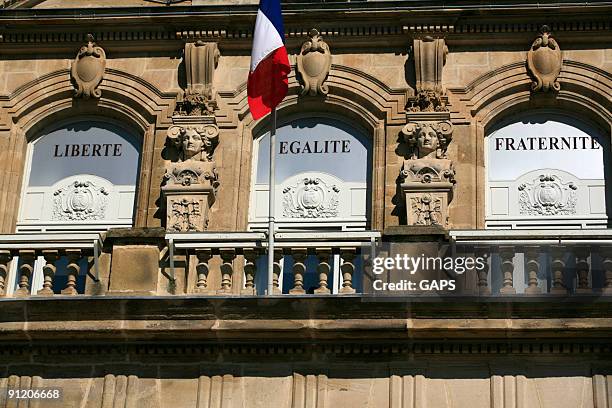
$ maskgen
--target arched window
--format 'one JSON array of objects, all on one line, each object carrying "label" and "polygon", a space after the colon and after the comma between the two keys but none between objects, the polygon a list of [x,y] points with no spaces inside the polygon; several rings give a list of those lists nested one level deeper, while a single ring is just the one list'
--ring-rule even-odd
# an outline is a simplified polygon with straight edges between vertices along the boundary
[{"label": "arched window", "polygon": [[45,131],[29,143],[23,190],[17,228],[18,232],[30,231],[103,230],[115,226],[131,226],[133,221],[136,185],[138,174],[140,151],[140,142],[136,136],[122,127],[98,120],[80,121],[54,127]]},{"label": "arched window", "polygon": [[[132,226],[135,206],[135,197],[140,157],[140,139],[122,126],[95,119],[86,121],[80,117],[79,121],[56,125],[35,136],[28,145],[27,156],[17,227],[17,233],[60,232],[82,233],[102,231],[111,227]],[[56,268],[51,288],[45,289],[57,294],[65,291],[68,285],[68,256],[61,256],[54,264]],[[35,261],[29,289],[32,294],[39,293],[43,287],[43,267],[46,262],[44,256],[38,256]],[[74,288],[78,293],[83,293],[87,274],[92,266],[87,256],[72,260],[79,266],[79,274],[75,277]],[[12,284],[6,289],[9,294],[18,289],[18,272],[23,261],[22,257],[14,257],[8,279]],[[48,235],[60,239],[67,234]]]},{"label": "arched window", "polygon": [[[362,230],[369,227],[372,148],[372,143],[366,132],[359,128],[339,120],[324,117],[312,118],[292,120],[278,128],[276,142],[276,194],[275,217],[279,229],[299,229]],[[264,229],[268,219],[269,132],[254,140],[254,160],[249,217],[249,229]]]},{"label": "arched window", "polygon": [[512,118],[496,125],[489,133],[485,143],[487,188],[486,193],[486,227],[494,228],[605,228],[608,222],[607,207],[610,203],[607,197],[605,182],[609,177],[609,138],[583,122],[557,113],[541,112]]}]

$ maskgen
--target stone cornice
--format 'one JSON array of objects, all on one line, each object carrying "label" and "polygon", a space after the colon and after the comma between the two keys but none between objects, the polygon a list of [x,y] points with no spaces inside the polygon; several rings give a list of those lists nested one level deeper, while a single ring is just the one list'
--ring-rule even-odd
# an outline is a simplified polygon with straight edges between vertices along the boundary
[{"label": "stone cornice", "polygon": [[[513,36],[520,33],[534,33],[544,22],[556,33],[596,33],[604,38],[612,25],[609,17],[612,7],[612,2],[578,4],[566,2],[552,3],[535,7],[522,3],[509,1],[488,6],[479,3],[453,5],[431,1],[408,4],[393,2],[357,3],[344,4],[340,3],[288,4],[284,6],[285,28],[288,41],[294,38],[301,40],[315,25],[325,38],[337,40],[364,37],[372,41],[379,37],[402,37],[431,33],[447,36],[449,41],[475,36],[486,34]],[[187,41],[201,39],[208,41],[220,40],[245,41],[250,44],[256,7],[252,5],[222,6],[141,7],[76,9],[24,9],[4,10],[0,16],[0,43],[26,43],[83,42],[94,21],[98,30],[94,34],[96,41],[135,41],[140,43],[148,41],[171,40]]]},{"label": "stone cornice", "polygon": [[[347,38],[357,38],[372,39],[378,37],[388,37],[399,36],[403,38],[427,34],[438,34],[448,37],[449,42],[483,34],[510,36],[522,33],[536,33],[540,24],[527,22],[517,23],[488,23],[468,22],[456,24],[419,23],[403,25],[394,25],[384,24],[374,26],[369,24],[357,24],[332,26],[328,23],[320,31],[323,36],[340,40]],[[197,40],[216,41],[244,41],[253,38],[250,28],[222,28],[211,26],[177,30],[152,30],[144,27],[127,31],[124,26],[93,32],[97,42],[107,41],[138,42],[142,46],[143,42],[165,40],[193,41]],[[71,43],[80,43],[86,40],[90,25],[78,31],[78,23],[69,29],[42,31],[34,29],[23,30],[16,27],[0,27],[0,43],[10,44]],[[586,20],[548,23],[552,31],[558,33],[593,33],[600,36],[612,28],[611,21]],[[287,41],[297,38],[300,42],[307,34],[310,29],[305,26],[300,27],[288,25],[286,29]]]},{"label": "stone cornice", "polygon": [[160,341],[188,341],[192,340],[221,341],[254,341],[345,342],[434,342],[441,339],[460,341],[468,338],[494,342],[547,339],[552,343],[574,339],[578,341],[608,340],[612,334],[612,302],[606,298],[591,296],[578,297],[492,298],[482,301],[467,298],[442,300],[434,298],[423,298],[408,302],[401,298],[384,302],[360,296],[326,297],[316,296],[284,298],[235,298],[187,296],[133,298],[80,296],[76,298],[29,299],[25,300],[6,299],[0,300],[3,316],[0,326],[0,341],[43,341],[49,339],[128,340],[132,341],[145,340],[153,336]]},{"label": "stone cornice", "polygon": [[49,358],[54,359],[58,356],[70,356],[72,364],[77,364],[92,358],[104,358],[103,362],[129,361],[143,363],[161,358],[171,358],[172,363],[195,363],[246,362],[261,365],[263,360],[268,363],[289,362],[332,361],[336,364],[353,361],[374,359],[376,363],[392,363],[399,369],[398,362],[405,366],[411,366],[410,358],[423,358],[430,362],[443,361],[454,358],[468,358],[473,364],[478,362],[478,358],[491,359],[517,359],[526,358],[532,365],[537,359],[550,362],[550,358],[562,358],[567,363],[573,359],[596,358],[598,362],[592,366],[594,372],[611,364],[612,346],[606,341],[548,340],[524,341],[517,339],[510,342],[483,342],[479,340],[468,339],[458,342],[448,340],[424,342],[415,341],[403,343],[392,341],[371,343],[346,341],[330,342],[321,341],[316,344],[278,342],[273,340],[260,343],[252,341],[222,344],[198,341],[139,343],[124,343],[119,341],[78,343],[62,341],[38,342],[0,343],[0,358],[6,362],[26,361],[30,363],[48,362]]}]

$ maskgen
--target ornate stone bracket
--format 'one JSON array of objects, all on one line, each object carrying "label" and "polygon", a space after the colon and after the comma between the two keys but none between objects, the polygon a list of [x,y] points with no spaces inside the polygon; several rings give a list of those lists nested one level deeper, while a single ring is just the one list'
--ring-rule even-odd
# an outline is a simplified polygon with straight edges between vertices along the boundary
[{"label": "ornate stone bracket", "polygon": [[431,113],[427,114],[408,115],[408,124],[403,128],[402,133],[404,140],[410,149],[409,158],[405,160],[400,176],[402,195],[405,199],[408,225],[438,225],[446,228],[448,217],[448,205],[452,198],[452,194],[455,181],[455,173],[453,162],[447,157],[447,148],[452,139],[453,126],[448,119],[448,114]]},{"label": "ornate stone bracket", "polygon": [[220,54],[217,43],[206,43],[202,41],[196,41],[198,42],[185,44],[184,55],[184,62],[186,73],[187,88],[185,90],[183,99],[177,103],[177,114],[182,115],[196,116],[213,114],[217,107],[216,92],[213,87],[213,83],[215,71],[218,65]]},{"label": "ornate stone bracket", "polygon": [[165,198],[167,214],[166,221],[166,229],[170,232],[204,231],[208,227],[209,210],[215,201],[217,189],[219,185],[216,164],[213,159],[213,154],[218,142],[219,131],[213,116],[198,117],[192,116],[188,117],[174,116],[173,121],[174,125],[168,129],[168,139],[170,146],[176,148],[178,152],[178,161],[172,162],[167,166],[164,178],[165,184],[162,188],[162,193]]},{"label": "ornate stone bracket", "polygon": [[558,44],[552,37],[548,26],[543,26],[540,30],[540,34],[534,41],[527,55],[527,65],[528,71],[534,80],[532,84],[532,91],[536,92],[540,91],[547,92],[551,90],[556,91],[560,91],[560,84],[557,80],[561,70],[562,64],[562,55]]},{"label": "ornate stone bracket", "polygon": [[309,33],[310,39],[303,43],[299,54],[297,57],[297,69],[302,87],[301,96],[308,95],[312,96],[321,95],[327,95],[329,91],[327,86],[324,83],[330,71],[332,62],[330,49],[327,43],[323,41],[318,30],[312,29]]},{"label": "ornate stone bracket", "polygon": [[415,38],[413,44],[413,53],[415,68],[416,90],[416,95],[408,100],[407,111],[418,112],[438,112],[447,111],[447,99],[445,96],[445,91],[442,85],[442,71],[446,61],[446,57],[448,53],[448,49],[443,38],[434,38],[430,36],[425,36],[421,38]]},{"label": "ornate stone bracket", "polygon": [[87,44],[81,47],[71,67],[71,75],[76,87],[74,97],[83,97],[85,100],[91,97],[98,98],[101,96],[101,91],[98,87],[104,75],[106,60],[106,55],[104,50],[95,44],[93,36],[89,33]]}]

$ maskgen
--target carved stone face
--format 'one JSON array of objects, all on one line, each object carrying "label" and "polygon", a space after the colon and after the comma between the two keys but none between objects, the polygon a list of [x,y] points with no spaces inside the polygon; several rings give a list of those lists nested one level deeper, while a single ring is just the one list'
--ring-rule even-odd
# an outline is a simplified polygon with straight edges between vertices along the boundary
[{"label": "carved stone face", "polygon": [[439,145],[438,137],[436,132],[432,127],[427,126],[421,130],[418,134],[417,141],[417,147],[419,152],[419,156],[423,157],[437,150]]},{"label": "carved stone face", "polygon": [[194,130],[187,130],[182,137],[182,147],[184,154],[185,160],[191,159],[194,156],[202,152],[204,144],[201,136]]}]

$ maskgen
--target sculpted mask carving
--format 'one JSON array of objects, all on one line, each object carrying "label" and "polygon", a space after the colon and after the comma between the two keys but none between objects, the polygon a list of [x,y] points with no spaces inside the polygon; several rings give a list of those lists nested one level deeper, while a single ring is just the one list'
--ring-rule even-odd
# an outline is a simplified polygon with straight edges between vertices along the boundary
[{"label": "sculpted mask carving", "polygon": [[539,91],[548,92],[549,90],[560,91],[560,85],[557,80],[561,70],[562,64],[562,55],[558,44],[552,37],[548,26],[543,26],[540,31],[540,35],[535,39],[527,55],[527,64],[528,70],[534,80],[532,84],[532,91],[536,92]]},{"label": "sculpted mask carving", "polygon": [[171,164],[170,168],[166,172],[165,178],[175,184],[186,186],[194,184],[209,183],[216,188],[218,185],[218,177],[215,163],[213,160],[213,154],[218,142],[218,136],[219,130],[217,126],[213,124],[207,124],[198,126],[172,126],[168,131],[168,139],[175,146],[179,152],[179,162]]},{"label": "sculpted mask carving", "polygon": [[409,160],[405,160],[401,176],[406,179],[428,183],[439,181],[446,181],[454,183],[454,177],[455,173],[452,161],[448,159],[446,151],[452,137],[452,123],[445,121],[443,122],[433,122],[409,123],[404,127],[402,131],[405,141],[411,149]]},{"label": "sculpted mask carving", "polygon": [[448,222],[448,204],[452,199],[452,195],[455,182],[455,171],[453,163],[447,156],[447,146],[451,142],[453,127],[450,121],[421,121],[408,123],[402,130],[403,138],[410,148],[409,159],[405,160],[400,175],[402,193],[405,197],[407,221],[408,225],[433,226],[439,226],[446,227]]},{"label": "sculpted mask carving", "polygon": [[297,57],[297,68],[302,83],[302,87],[301,95],[308,95],[312,96],[321,95],[327,95],[329,91],[327,86],[324,83],[328,75],[331,68],[331,53],[328,45],[324,42],[316,29],[312,29],[309,34],[310,39],[303,43],[299,54]]},{"label": "sculpted mask carving", "polygon": [[423,122],[419,123],[413,122],[406,124],[402,130],[405,142],[411,147],[411,159],[425,158],[423,157],[442,159],[447,157],[446,151],[452,137],[452,124],[447,121],[442,122]]},{"label": "sculpted mask carving", "polygon": [[206,43],[198,40],[196,43],[185,43],[184,58],[187,86],[184,96],[184,100],[178,104],[180,114],[195,116],[212,114],[217,107],[216,93],[213,87],[214,74],[217,67],[220,56],[220,52],[216,43]]},{"label": "sculpted mask carving", "polygon": [[103,78],[106,61],[106,56],[104,50],[95,44],[92,34],[88,35],[88,43],[80,49],[71,68],[71,75],[76,87],[74,97],[83,97],[85,100],[91,97],[98,98],[101,96],[101,90],[97,88]]},{"label": "sculpted mask carving", "polygon": [[416,95],[410,99],[407,107],[409,111],[418,112],[434,112],[447,111],[446,103],[443,97],[445,93],[442,84],[442,71],[446,61],[446,57],[448,53],[448,49],[443,38],[434,38],[429,35],[419,39],[414,39],[413,48],[414,64],[415,62]]}]

